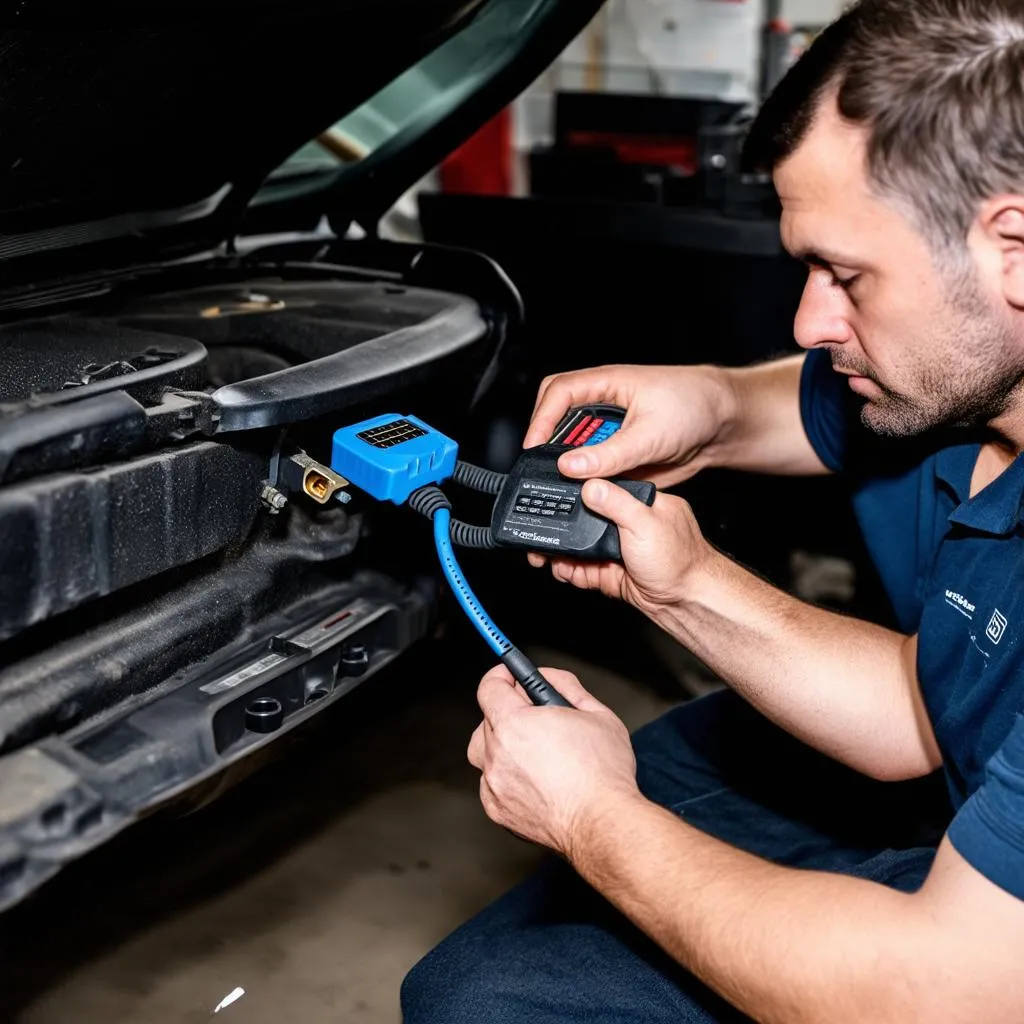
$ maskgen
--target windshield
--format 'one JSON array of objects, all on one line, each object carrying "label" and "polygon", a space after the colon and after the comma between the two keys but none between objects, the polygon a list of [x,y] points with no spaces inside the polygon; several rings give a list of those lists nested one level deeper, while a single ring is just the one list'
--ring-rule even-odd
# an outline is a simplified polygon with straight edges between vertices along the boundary
[{"label": "windshield", "polygon": [[327,174],[333,178],[370,157],[405,145],[437,124],[463,103],[517,53],[517,43],[529,38],[535,23],[555,4],[555,0],[489,0],[474,19],[461,31],[337,123],[300,149],[271,174],[253,202],[257,204],[281,197],[280,185]]}]

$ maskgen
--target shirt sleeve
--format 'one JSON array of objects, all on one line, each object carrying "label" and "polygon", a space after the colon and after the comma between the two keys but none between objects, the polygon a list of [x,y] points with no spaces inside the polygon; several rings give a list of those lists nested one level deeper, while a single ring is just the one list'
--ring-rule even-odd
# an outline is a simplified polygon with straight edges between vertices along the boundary
[{"label": "shirt sleeve", "polygon": [[849,428],[849,404],[844,378],[833,371],[830,357],[824,349],[816,349],[809,352],[805,359],[800,382],[800,406],[803,425],[808,438],[817,455],[828,469],[837,473],[846,468]]},{"label": "shirt sleeve", "polygon": [[987,765],[983,784],[967,801],[953,820],[948,833],[950,841],[964,859],[983,875],[1002,889],[1020,899],[1024,899],[1024,715],[1018,714],[1008,737]]}]

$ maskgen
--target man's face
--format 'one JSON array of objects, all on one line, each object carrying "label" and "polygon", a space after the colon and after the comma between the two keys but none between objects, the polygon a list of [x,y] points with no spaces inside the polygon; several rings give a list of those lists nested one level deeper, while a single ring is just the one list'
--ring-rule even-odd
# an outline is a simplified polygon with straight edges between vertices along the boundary
[{"label": "man's face", "polygon": [[866,400],[862,414],[865,425],[879,433],[906,437],[937,426],[990,424],[1006,411],[1013,393],[1024,378],[1024,351],[997,284],[987,289],[970,252],[965,249],[963,273],[941,268],[928,242],[895,205],[872,194],[867,177],[865,132],[841,120],[833,100],[826,99],[812,129],[795,153],[776,168],[775,183],[783,204],[782,231],[785,248],[808,264],[809,275],[795,323],[796,340],[803,348],[827,348],[837,371],[849,376],[851,389]]}]

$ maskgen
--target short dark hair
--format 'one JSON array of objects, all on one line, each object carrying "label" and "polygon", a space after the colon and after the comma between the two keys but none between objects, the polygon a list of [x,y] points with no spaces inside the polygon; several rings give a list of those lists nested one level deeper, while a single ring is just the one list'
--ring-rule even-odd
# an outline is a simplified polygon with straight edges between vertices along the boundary
[{"label": "short dark hair", "polygon": [[962,248],[981,202],[999,193],[1024,191],[1024,0],[858,0],[830,25],[788,72],[762,108],[748,136],[744,158],[748,166],[770,171],[794,152],[804,140],[826,96],[835,95],[839,113],[848,122],[868,129],[868,175],[878,192],[906,207],[924,233],[944,248]]}]

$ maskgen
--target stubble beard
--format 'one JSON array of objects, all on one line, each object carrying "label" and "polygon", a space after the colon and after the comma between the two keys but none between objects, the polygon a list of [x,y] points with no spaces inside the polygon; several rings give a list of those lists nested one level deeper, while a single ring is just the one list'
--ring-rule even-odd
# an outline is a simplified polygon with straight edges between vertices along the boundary
[{"label": "stubble beard", "polygon": [[932,360],[917,368],[912,388],[905,392],[897,391],[880,380],[866,367],[845,367],[872,379],[881,391],[880,397],[866,401],[860,413],[863,424],[877,434],[894,438],[913,437],[933,429],[981,427],[1003,416],[1020,393],[1024,379],[1024,354],[1010,322],[996,315],[975,287],[950,300],[948,312],[938,320],[944,325],[931,344]]}]

